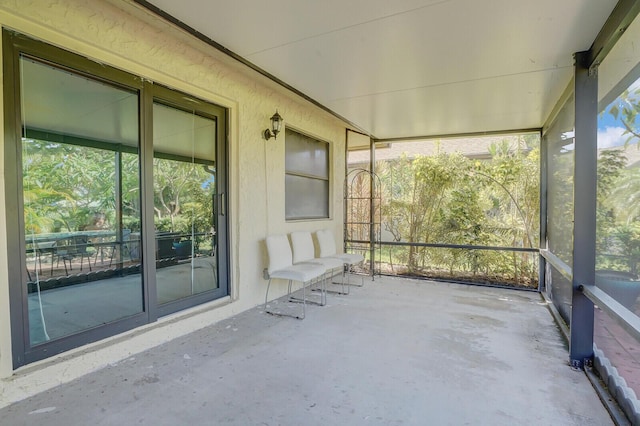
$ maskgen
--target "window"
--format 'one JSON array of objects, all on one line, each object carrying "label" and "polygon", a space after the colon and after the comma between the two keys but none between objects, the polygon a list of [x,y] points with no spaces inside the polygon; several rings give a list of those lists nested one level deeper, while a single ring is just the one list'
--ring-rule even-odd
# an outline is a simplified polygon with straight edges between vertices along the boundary
[{"label": "window", "polygon": [[286,129],[285,134],[285,174],[285,216],[287,220],[323,218],[329,218],[329,144],[288,129]]}]

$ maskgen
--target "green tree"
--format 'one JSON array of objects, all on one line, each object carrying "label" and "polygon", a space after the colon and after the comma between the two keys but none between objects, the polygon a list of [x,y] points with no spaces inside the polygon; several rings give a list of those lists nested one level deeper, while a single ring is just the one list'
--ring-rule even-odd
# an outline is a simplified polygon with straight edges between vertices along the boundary
[{"label": "green tree", "polygon": [[[637,166],[626,167],[627,160],[622,149],[613,149],[600,152],[598,168],[597,239],[597,267],[601,269],[622,269],[637,274],[637,263],[640,253],[637,246],[640,236],[638,232],[640,213],[640,171]],[[640,87],[634,84],[618,96],[601,114],[610,114],[624,127],[625,147],[640,142],[640,123],[638,123],[638,112],[640,112]],[[623,257],[628,261],[622,262]]]},{"label": "green tree", "polygon": [[[439,222],[440,210],[444,204],[457,175],[465,165],[467,160],[459,155],[440,154],[435,156],[417,156],[411,160],[404,154],[400,159],[395,161],[380,174],[385,196],[383,204],[383,212],[385,228],[394,235],[395,239],[407,242],[434,242],[440,239],[443,229]],[[409,247],[408,264],[410,271],[416,271],[424,264],[426,251],[416,247]]]},{"label": "green tree", "polygon": [[[433,243],[527,247],[536,247],[539,221],[539,140],[537,135],[512,140],[505,140],[491,146],[491,159],[473,161],[459,154],[440,153],[433,156],[416,156],[412,158],[402,154],[400,158],[375,165],[383,186],[383,227],[395,240],[412,243]],[[451,275],[455,270],[470,271],[475,274],[480,270],[519,271],[524,268],[535,269],[528,255],[498,253],[481,250],[426,248],[409,246],[405,260],[410,273],[418,273],[428,267],[447,266]]]},{"label": "green tree", "polygon": [[617,222],[629,224],[640,219],[640,168],[636,167],[622,169],[609,195],[604,199],[605,207],[613,216]]},{"label": "green tree", "polygon": [[616,207],[615,198],[610,198],[613,192],[617,190],[618,186],[618,182],[622,174],[627,161],[624,151],[617,149],[605,150],[600,152],[597,167],[597,177],[598,175],[597,190],[596,223],[596,249],[598,253],[605,253],[610,250],[610,246],[612,242],[611,236],[616,224]]},{"label": "green tree", "polygon": [[489,221],[494,231],[506,237],[502,244],[518,247],[538,247],[538,233],[534,231],[539,227],[539,148],[534,148],[529,151],[522,149],[523,139],[519,138],[515,149],[507,144],[507,140],[493,145],[488,149],[492,156],[491,161],[483,164],[476,164],[476,174],[486,179],[484,189],[493,201],[493,212],[489,217],[494,220]]},{"label": "green tree", "polygon": [[640,130],[638,121],[637,121],[640,110],[640,85],[635,88],[629,88],[619,95],[614,102],[607,107],[603,113],[608,113],[621,122],[625,129],[623,135],[626,135],[625,147],[631,143],[637,143],[640,139]]}]

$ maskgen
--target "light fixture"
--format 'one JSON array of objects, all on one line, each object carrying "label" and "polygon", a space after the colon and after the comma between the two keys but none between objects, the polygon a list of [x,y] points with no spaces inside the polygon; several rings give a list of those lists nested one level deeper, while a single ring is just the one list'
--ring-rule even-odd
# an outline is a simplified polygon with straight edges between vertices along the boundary
[{"label": "light fixture", "polygon": [[271,129],[265,129],[263,133],[265,139],[268,140],[273,136],[277,140],[277,134],[280,132],[283,120],[282,118],[276,110],[275,114],[270,118],[271,124]]}]

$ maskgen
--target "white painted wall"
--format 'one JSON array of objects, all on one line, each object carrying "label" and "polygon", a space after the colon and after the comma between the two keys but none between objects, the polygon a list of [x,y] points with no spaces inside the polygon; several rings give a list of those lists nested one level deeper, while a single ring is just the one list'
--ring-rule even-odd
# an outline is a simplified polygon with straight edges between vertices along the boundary
[{"label": "white painted wall", "polygon": [[[110,0],[0,0],[0,25],[173,88],[183,91],[228,108],[230,112],[230,181],[231,297],[179,313],[121,336],[112,338],[12,372],[8,293],[6,230],[6,209],[4,203],[4,163],[0,149],[0,277],[0,378],[0,406],[53,386],[157,344],[258,305],[263,300],[266,283],[261,276],[267,260],[263,240],[267,234],[326,228],[333,229],[338,240],[342,234],[342,187],[344,174],[345,124],[336,118],[237,62],[177,29],[128,1]],[[284,118],[285,125],[329,142],[331,153],[331,220],[286,222],[284,218],[284,132],[275,140],[265,141],[261,136],[276,108]],[[284,282],[272,286],[274,298],[285,293]]]}]

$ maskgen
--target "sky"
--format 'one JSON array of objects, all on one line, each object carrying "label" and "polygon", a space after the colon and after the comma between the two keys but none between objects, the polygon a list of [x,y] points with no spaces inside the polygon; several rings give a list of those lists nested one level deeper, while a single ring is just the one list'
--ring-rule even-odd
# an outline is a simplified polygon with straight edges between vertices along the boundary
[{"label": "sky", "polygon": [[606,148],[610,148],[624,145],[627,137],[623,134],[625,130],[621,123],[616,121],[610,114],[606,113],[601,117],[599,117],[598,124],[598,134],[597,136],[599,149]]},{"label": "sky", "polygon": [[[598,149],[620,146],[623,146],[628,138],[629,135],[624,135],[625,128],[620,120],[616,120],[613,115],[609,113],[609,110],[612,105],[618,102],[618,98],[607,107],[603,113],[598,116]],[[629,87],[629,91],[633,92],[640,89],[640,79],[638,79]],[[640,115],[636,123],[636,128],[640,129]]]}]

